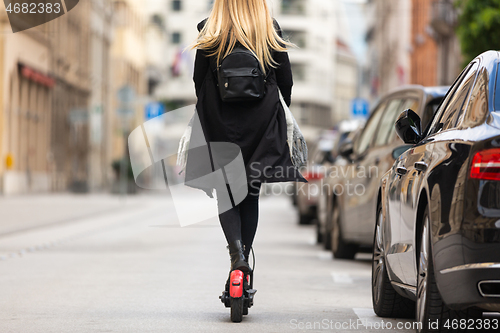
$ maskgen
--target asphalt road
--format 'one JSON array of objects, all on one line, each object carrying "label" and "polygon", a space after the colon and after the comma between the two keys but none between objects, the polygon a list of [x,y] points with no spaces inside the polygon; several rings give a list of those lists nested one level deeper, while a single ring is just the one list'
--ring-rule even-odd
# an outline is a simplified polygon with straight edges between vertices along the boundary
[{"label": "asphalt road", "polygon": [[[104,195],[77,196],[71,195],[48,195],[44,196],[23,196],[0,199],[0,332],[121,332],[379,332],[383,331],[410,332],[415,330],[397,329],[397,325],[413,325],[410,321],[380,319],[374,315],[371,305],[370,277],[371,271],[369,255],[362,255],[355,261],[332,260],[331,254],[314,243],[314,227],[297,225],[295,211],[286,196],[265,197],[261,199],[259,228],[254,246],[256,255],[255,282],[255,305],[241,323],[230,323],[229,310],[218,301],[229,269],[229,259],[223,234],[216,219],[180,228],[171,198],[165,195],[146,195],[130,196],[125,199]],[[392,325],[392,330],[380,329]]]}]

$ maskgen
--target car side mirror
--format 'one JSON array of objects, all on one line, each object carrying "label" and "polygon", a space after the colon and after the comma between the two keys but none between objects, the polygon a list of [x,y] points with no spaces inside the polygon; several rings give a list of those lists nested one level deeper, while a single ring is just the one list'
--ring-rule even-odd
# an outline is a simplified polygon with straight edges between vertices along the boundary
[{"label": "car side mirror", "polygon": [[352,141],[348,139],[347,139],[343,141],[339,148],[339,155],[340,155],[345,158],[347,158],[353,153],[354,145]]},{"label": "car side mirror", "polygon": [[396,119],[395,127],[397,135],[402,139],[404,143],[409,144],[415,144],[421,141],[422,138],[421,120],[419,116],[411,109],[407,109],[401,113],[397,120]]}]

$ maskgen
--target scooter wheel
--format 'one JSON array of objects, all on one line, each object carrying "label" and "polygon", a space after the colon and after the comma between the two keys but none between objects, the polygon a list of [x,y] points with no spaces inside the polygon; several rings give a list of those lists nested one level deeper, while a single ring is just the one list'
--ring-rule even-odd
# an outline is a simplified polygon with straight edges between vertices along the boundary
[{"label": "scooter wheel", "polygon": [[244,305],[244,298],[243,296],[239,298],[231,298],[231,321],[234,322],[240,322],[242,321]]},{"label": "scooter wheel", "polygon": [[244,315],[248,315],[248,306],[244,305],[243,307],[243,311],[242,314]]}]

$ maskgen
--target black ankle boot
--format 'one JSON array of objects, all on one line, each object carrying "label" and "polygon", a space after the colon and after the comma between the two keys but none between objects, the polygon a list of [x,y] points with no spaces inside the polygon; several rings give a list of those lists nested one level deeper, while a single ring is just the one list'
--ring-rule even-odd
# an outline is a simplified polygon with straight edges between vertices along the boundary
[{"label": "black ankle boot", "polygon": [[250,270],[249,264],[248,263],[245,259],[243,245],[241,240],[237,240],[232,242],[228,245],[231,261],[231,271],[236,270],[240,270],[244,272],[244,273],[248,273]]}]

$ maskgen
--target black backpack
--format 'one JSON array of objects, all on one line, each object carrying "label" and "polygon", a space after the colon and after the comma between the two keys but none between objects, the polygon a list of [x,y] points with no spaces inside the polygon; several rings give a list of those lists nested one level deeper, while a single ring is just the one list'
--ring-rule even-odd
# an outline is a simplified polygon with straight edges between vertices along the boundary
[{"label": "black backpack", "polygon": [[257,57],[251,51],[240,45],[236,45],[230,54],[225,57],[217,68],[217,78],[219,91],[222,101],[227,102],[231,102],[254,101],[262,99],[265,93],[265,86],[267,77],[264,74]]}]

